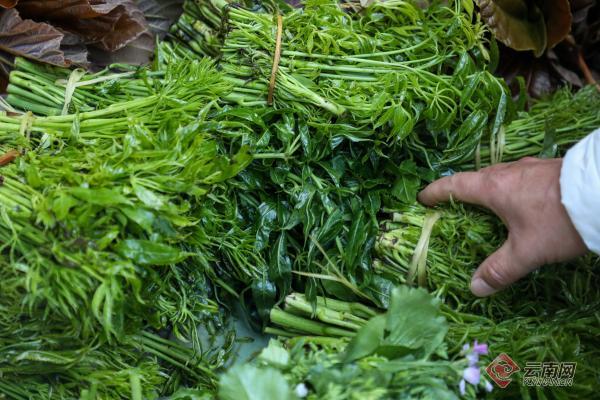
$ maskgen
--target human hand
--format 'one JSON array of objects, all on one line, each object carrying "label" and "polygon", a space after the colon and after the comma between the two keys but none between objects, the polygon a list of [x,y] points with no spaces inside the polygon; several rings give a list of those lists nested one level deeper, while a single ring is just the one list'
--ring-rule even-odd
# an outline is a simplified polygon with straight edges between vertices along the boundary
[{"label": "human hand", "polygon": [[488,257],[474,273],[471,283],[471,291],[476,295],[482,297],[490,295],[504,288],[544,264],[564,261],[585,254],[587,249],[561,202],[561,195],[559,183],[562,159],[546,159],[526,158],[516,162],[499,164],[474,172],[465,172],[442,178],[428,185],[419,195],[419,201],[426,205],[431,206],[451,199],[486,207],[495,213],[505,224],[509,232],[506,242],[494,253]]}]

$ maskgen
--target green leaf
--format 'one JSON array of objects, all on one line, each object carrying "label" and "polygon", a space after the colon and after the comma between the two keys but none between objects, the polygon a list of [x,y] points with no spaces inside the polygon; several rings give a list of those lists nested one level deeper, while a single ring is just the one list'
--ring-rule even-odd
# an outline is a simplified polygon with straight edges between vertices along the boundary
[{"label": "green leaf", "polygon": [[54,199],[52,203],[52,210],[58,220],[63,220],[67,218],[69,214],[69,210],[77,204],[77,201],[73,197],[68,195],[65,191],[61,191]]},{"label": "green leaf", "polygon": [[327,219],[323,225],[319,230],[316,238],[319,243],[324,246],[336,237],[340,232],[343,228],[344,222],[343,218],[345,213],[340,209],[336,209]]},{"label": "green leaf", "polygon": [[545,127],[545,131],[542,151],[539,153],[538,157],[546,159],[555,158],[558,152],[558,148],[556,130],[552,127],[546,121]]},{"label": "green leaf", "polygon": [[409,355],[421,359],[427,358],[442,346],[448,329],[448,325],[445,319],[440,315],[439,308],[440,301],[422,289],[412,288],[408,286],[399,286],[392,291],[389,309],[386,313],[372,318],[357,333],[348,346],[344,355],[344,362],[350,362],[376,353],[391,359]]},{"label": "green leaf", "polygon": [[271,368],[260,368],[256,366],[248,364],[235,366],[222,376],[220,382],[218,396],[219,400],[262,400],[271,399],[284,400],[296,398],[284,377],[278,370]]},{"label": "green leaf", "polygon": [[407,203],[413,203],[416,201],[417,195],[420,185],[420,178],[404,173],[398,176],[392,188],[391,193],[395,198],[402,202]]},{"label": "green leaf", "polygon": [[387,323],[386,319],[386,315],[380,315],[370,319],[367,324],[358,331],[356,335],[348,345],[344,354],[344,362],[351,362],[372,354],[380,347],[383,341],[385,329]]},{"label": "green leaf", "polygon": [[274,228],[277,217],[277,213],[276,206],[277,205],[270,201],[269,202],[265,202],[259,205],[258,210],[259,214],[259,218],[257,222],[257,227],[255,244],[255,248],[259,251],[265,249],[268,245],[271,232]]},{"label": "green leaf", "polygon": [[268,321],[269,314],[271,309],[275,304],[277,291],[274,283],[268,280],[266,276],[263,276],[254,280],[251,287],[254,303],[255,303],[259,314],[263,321]]},{"label": "green leaf", "polygon": [[140,207],[124,207],[120,209],[125,215],[129,219],[137,224],[144,229],[147,233],[152,233],[155,220],[155,216],[153,212]]},{"label": "green leaf", "polygon": [[143,186],[136,183],[134,179],[132,179],[132,185],[134,192],[140,201],[150,208],[157,210],[159,210],[163,208],[167,202],[163,197],[148,189]]},{"label": "green leaf", "polygon": [[124,196],[116,190],[105,188],[98,188],[94,189],[92,188],[78,187],[69,189],[70,194],[78,198],[91,204],[103,206],[111,206],[125,204],[131,204],[131,202]]},{"label": "green leaf", "polygon": [[388,333],[384,341],[384,345],[400,346],[415,350],[414,354],[424,358],[428,357],[441,345],[448,330],[448,325],[445,319],[439,312],[440,301],[421,288],[413,288],[406,286],[401,286],[393,289],[390,305],[387,314],[386,329]]},{"label": "green leaf", "polygon": [[184,252],[178,249],[165,244],[144,240],[127,239],[118,243],[115,247],[116,251],[123,256],[130,259],[139,264],[144,265],[165,265],[178,263],[188,257],[189,253]]},{"label": "green leaf", "polygon": [[276,368],[281,369],[288,367],[290,359],[290,354],[282,345],[279,341],[271,339],[267,347],[260,352],[258,359]]},{"label": "green leaf", "polygon": [[278,239],[274,244],[271,251],[270,264],[270,277],[276,280],[280,280],[284,282],[284,286],[289,286],[291,280],[292,262],[287,252],[286,233],[281,233]]},{"label": "green leaf", "polygon": [[344,255],[346,266],[352,270],[356,264],[359,256],[359,252],[364,245],[368,237],[368,226],[365,220],[365,213],[361,210],[354,214],[351,227],[348,234],[348,238]]}]

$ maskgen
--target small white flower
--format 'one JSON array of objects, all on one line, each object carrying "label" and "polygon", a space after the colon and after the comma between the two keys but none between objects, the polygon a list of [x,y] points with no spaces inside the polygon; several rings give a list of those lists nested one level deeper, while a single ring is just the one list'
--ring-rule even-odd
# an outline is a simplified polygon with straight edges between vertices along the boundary
[{"label": "small white flower", "polygon": [[459,388],[460,394],[464,396],[466,392],[466,383],[464,379],[461,379],[459,383]]},{"label": "small white flower", "polygon": [[465,380],[472,385],[476,385],[479,384],[480,378],[480,369],[477,367],[469,367],[463,370],[463,379]]},{"label": "small white flower", "polygon": [[488,392],[492,392],[493,388],[492,384],[489,381],[485,381],[485,390]]},{"label": "small white flower", "polygon": [[295,393],[299,398],[303,398],[307,396],[308,394],[308,389],[304,383],[299,383],[295,388]]}]

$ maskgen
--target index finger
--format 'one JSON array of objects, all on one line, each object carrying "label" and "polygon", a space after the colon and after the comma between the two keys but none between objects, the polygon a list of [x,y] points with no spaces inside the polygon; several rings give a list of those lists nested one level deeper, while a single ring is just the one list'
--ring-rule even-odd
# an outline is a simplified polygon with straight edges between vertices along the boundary
[{"label": "index finger", "polygon": [[483,175],[479,172],[463,172],[438,179],[429,185],[419,193],[418,200],[422,203],[428,206],[433,206],[441,203],[450,201],[451,199],[477,205],[486,206],[488,197],[483,184]]}]

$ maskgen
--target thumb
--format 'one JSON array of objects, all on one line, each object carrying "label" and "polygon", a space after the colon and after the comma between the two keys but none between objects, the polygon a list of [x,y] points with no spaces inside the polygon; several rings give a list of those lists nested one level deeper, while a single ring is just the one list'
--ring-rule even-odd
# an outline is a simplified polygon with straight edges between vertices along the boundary
[{"label": "thumb", "polygon": [[527,274],[529,270],[528,266],[516,257],[513,247],[509,238],[500,248],[486,259],[474,273],[471,282],[471,290],[473,294],[479,297],[485,297],[495,293],[516,281]]}]

